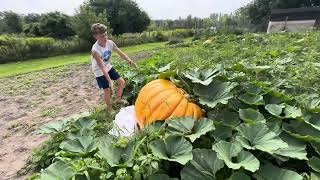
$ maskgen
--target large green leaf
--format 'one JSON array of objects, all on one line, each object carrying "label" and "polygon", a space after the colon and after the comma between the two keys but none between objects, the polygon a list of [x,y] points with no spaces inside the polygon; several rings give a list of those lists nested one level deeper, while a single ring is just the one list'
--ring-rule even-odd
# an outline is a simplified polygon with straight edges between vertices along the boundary
[{"label": "large green leaf", "polygon": [[97,148],[97,146],[93,137],[91,136],[82,136],[74,139],[69,139],[62,142],[59,147],[64,150],[67,151],[75,153],[79,153],[84,154],[89,153],[93,151]]},{"label": "large green leaf", "polygon": [[166,127],[167,134],[172,135],[177,135],[184,136],[192,133],[192,129],[194,125],[194,119],[189,117],[183,118],[183,117],[181,118],[174,118],[167,121],[167,129]]},{"label": "large green leaf", "polygon": [[320,130],[320,113],[306,113],[303,116],[303,120],[304,118],[305,122],[309,124],[315,128],[319,130]]},{"label": "large green leaf", "polygon": [[247,93],[254,94],[254,95],[258,95],[264,93],[262,89],[262,88],[255,84],[249,83],[251,84],[249,84],[244,87]]},{"label": "large green leaf", "polygon": [[251,180],[251,178],[247,175],[243,173],[236,172],[234,173],[230,176],[228,180]]},{"label": "large green leaf", "polygon": [[246,93],[241,95],[240,94],[239,98],[241,101],[247,104],[252,105],[264,105],[265,103],[263,99],[263,96],[261,95]]},{"label": "large green leaf", "polygon": [[313,93],[311,94],[304,94],[296,98],[298,101],[302,102],[302,103],[305,107],[306,108],[311,111],[314,112],[319,112],[320,109],[319,104],[320,106],[320,101],[319,94],[317,93]]},{"label": "large green leaf", "polygon": [[158,72],[163,72],[167,71],[172,67],[170,66],[174,63],[172,62],[169,63],[165,65],[167,66],[162,67],[158,69]]},{"label": "large green leaf", "polygon": [[219,142],[213,145],[213,150],[217,152],[217,157],[225,162],[225,163],[229,168],[234,169],[238,169],[243,168],[252,172],[254,172],[259,169],[260,163],[258,159],[253,155],[249,152],[242,150],[242,146],[235,142],[234,143],[223,141],[219,141]]},{"label": "large green leaf", "polygon": [[185,136],[189,138],[191,142],[193,142],[197,139],[209,132],[215,130],[215,128],[212,120],[206,118],[202,118],[202,119],[196,121],[193,129],[193,133],[192,134]]},{"label": "large green leaf", "polygon": [[309,166],[310,167],[315,171],[319,173],[320,173],[320,158],[313,156],[314,157],[310,158],[308,162],[307,162]]},{"label": "large green leaf", "polygon": [[224,167],[224,162],[218,158],[217,157],[216,153],[212,150],[206,149],[195,149],[192,151],[193,157],[194,158],[190,161],[188,163],[182,170],[181,172],[181,176],[182,180],[193,180],[197,179],[206,180],[210,180],[215,179],[215,173],[219,170]]},{"label": "large green leaf", "polygon": [[191,70],[186,73],[185,72],[185,77],[186,77],[191,80],[192,80],[193,83],[197,83],[201,84],[205,86],[209,85],[213,80],[213,78],[222,74],[223,72],[223,67],[222,65],[218,65],[213,69],[214,68],[209,69],[199,70],[200,69],[195,69]]},{"label": "large green leaf", "polygon": [[61,121],[56,121],[48,123],[42,126],[35,131],[35,134],[53,134],[62,132],[66,131],[69,127],[67,125],[67,121],[65,120],[59,120]]},{"label": "large green leaf", "polygon": [[242,120],[248,123],[258,123],[258,122],[262,123],[266,122],[266,121],[265,117],[258,111],[250,108],[248,109],[240,109],[239,111],[239,115]]},{"label": "large green leaf", "polygon": [[[293,106],[292,106],[285,104],[269,104],[265,106],[265,109],[271,114],[278,117],[283,118],[297,118],[302,116],[302,112],[300,108]],[[283,115],[283,116],[280,115],[284,114]]]},{"label": "large green leaf", "polygon": [[193,90],[194,90],[195,95],[199,96],[199,101],[200,103],[209,107],[214,108],[217,104],[221,103],[222,104],[227,104],[229,99],[231,99],[233,96],[232,92],[231,92],[237,84],[236,83],[228,82],[223,82],[215,80],[214,80],[209,84],[211,85],[205,86],[200,84],[196,84]]},{"label": "large green leaf", "polygon": [[295,118],[300,117],[302,116],[302,112],[300,108],[288,105],[285,105],[284,113],[286,118]]},{"label": "large green leaf", "polygon": [[169,79],[175,77],[177,74],[177,72],[172,70],[173,71],[168,71],[160,73],[158,77],[160,79]]},{"label": "large green leaf", "polygon": [[185,139],[184,137],[178,136],[169,136],[163,140],[161,139],[156,140],[151,142],[150,145],[153,155],[157,156],[158,158],[170,161],[174,161],[184,165],[190,160],[192,159],[192,144]]},{"label": "large green leaf", "polygon": [[82,129],[86,128],[89,129],[93,129],[95,128],[97,124],[96,120],[94,120],[86,118],[81,118],[74,122],[75,127],[79,128],[77,129]]},{"label": "large green leaf", "polygon": [[216,141],[223,140],[227,140],[227,139],[232,137],[232,133],[233,129],[229,126],[227,126],[222,124],[218,124],[215,126],[216,128],[212,135]]},{"label": "large green leaf", "polygon": [[302,176],[295,172],[290,170],[284,169],[282,169],[273,165],[269,163],[268,163],[260,168],[254,175],[254,177],[258,180],[302,180],[303,178]]},{"label": "large green leaf", "polygon": [[282,129],[292,136],[299,139],[306,141],[312,142],[316,142],[320,143],[320,131],[309,124],[306,123],[302,121],[293,120],[288,123],[284,122],[282,127],[284,128]]},{"label": "large green leaf", "polygon": [[74,176],[76,175],[76,171],[74,170],[70,164],[62,161],[58,161],[52,164],[41,173],[40,180],[68,180]]},{"label": "large green leaf", "polygon": [[66,137],[66,139],[68,139],[72,140],[82,136],[90,137],[88,136],[94,137],[96,136],[96,132],[93,130],[85,128],[81,129],[80,131],[74,132],[69,132]]},{"label": "large green leaf", "polygon": [[254,124],[250,124],[242,123],[241,125],[237,127],[238,132],[239,130],[239,135],[241,135],[236,138],[241,144],[241,145],[247,149],[257,149],[265,152],[272,153],[272,151],[288,147],[288,144],[281,140],[277,133],[274,132],[270,130],[269,129],[265,124],[260,123]]},{"label": "large green leaf", "polygon": [[99,139],[99,144],[98,146],[99,150],[99,154],[102,158],[106,159],[108,163],[111,167],[120,166],[126,166],[130,167],[133,166],[133,156],[134,146],[134,142],[130,142],[124,147],[114,146],[115,143],[113,138],[109,136],[104,136]]},{"label": "large green leaf", "polygon": [[285,107],[283,104],[277,105],[279,104],[267,104],[265,107],[266,110],[271,114],[275,116],[280,116],[282,114],[283,110],[284,106]]},{"label": "large green leaf", "polygon": [[276,133],[277,134],[281,134],[282,131],[281,126],[280,128],[282,122],[280,121],[278,120],[280,119],[269,118],[267,122],[266,123],[266,124],[270,131],[272,131]]},{"label": "large green leaf", "polygon": [[288,144],[288,147],[279,149],[274,151],[273,152],[273,153],[281,156],[286,157],[302,160],[307,160],[307,157],[306,144],[294,138],[286,133],[282,133],[280,136],[281,139]]},{"label": "large green leaf", "polygon": [[214,120],[214,122],[217,122],[221,124],[229,126],[234,127],[238,126],[241,122],[239,118],[239,117],[238,113],[230,110],[224,109],[215,109],[212,111],[210,111],[207,113],[209,118]]},{"label": "large green leaf", "polygon": [[311,144],[315,151],[320,155],[320,143],[318,143],[312,142]]},{"label": "large green leaf", "polygon": [[311,172],[311,177],[310,175],[311,180],[320,180],[320,173],[315,172]]},{"label": "large green leaf", "polygon": [[193,118],[174,118],[167,122],[168,125],[167,130],[167,135],[177,135],[184,136],[190,139],[191,142],[193,142],[201,136],[206,134],[206,133],[215,129],[212,120],[205,118],[203,118],[199,120],[191,119]]}]

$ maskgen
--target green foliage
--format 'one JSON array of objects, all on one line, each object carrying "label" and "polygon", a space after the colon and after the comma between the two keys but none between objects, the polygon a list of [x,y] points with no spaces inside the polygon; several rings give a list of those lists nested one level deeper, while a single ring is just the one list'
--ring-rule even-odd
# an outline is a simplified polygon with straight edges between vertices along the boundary
[{"label": "green foliage", "polygon": [[204,135],[210,131],[214,130],[214,126],[212,120],[206,119],[201,119],[201,121],[194,121],[194,119],[190,118],[175,118],[177,119],[173,119],[167,123],[168,127],[167,126],[167,131],[166,135],[174,135],[179,134],[177,135],[183,136],[189,138],[191,142],[193,142],[201,136]]},{"label": "green foliage", "polygon": [[165,36],[165,34],[160,31],[158,31],[155,36],[155,39],[158,41],[164,41],[168,40],[167,36]]},{"label": "green foliage", "polygon": [[193,159],[185,166],[181,172],[181,178],[185,180],[192,180],[196,179],[209,180],[215,179],[215,176],[216,172],[223,168],[224,164],[223,161],[218,158],[217,157],[216,153],[212,150],[206,149],[195,149],[192,151],[193,155]]},{"label": "green foliage", "polygon": [[0,34],[5,34],[3,33],[9,34],[14,33],[18,34],[22,32],[23,24],[22,25],[23,20],[21,15],[18,14],[11,11],[3,11],[5,12],[0,12]]},{"label": "green foliage", "polygon": [[[78,175],[88,174],[92,176],[97,175],[102,179],[168,179],[172,178],[185,179],[281,179],[315,179],[319,178],[320,134],[318,119],[319,107],[318,96],[311,95],[319,92],[320,86],[315,83],[319,80],[317,63],[319,59],[319,33],[296,33],[271,35],[249,34],[238,36],[233,35],[212,37],[210,43],[204,43],[205,39],[194,42],[188,47],[163,50],[151,58],[139,63],[140,68],[133,71],[124,66],[118,64],[119,69],[124,71],[123,76],[130,81],[125,91],[126,99],[133,105],[139,91],[146,83],[159,77],[169,79],[179,87],[187,90],[191,101],[199,103],[206,113],[206,118],[199,120],[194,120],[190,118],[175,118],[165,122],[161,121],[148,126],[132,137],[128,139],[106,136],[108,128],[113,117],[103,113],[94,113],[87,118],[91,120],[69,120],[66,126],[48,126],[41,132],[51,132],[54,147],[49,156],[38,151],[36,164],[42,163],[46,157],[49,161],[44,168],[61,160],[73,167]],[[94,138],[89,142],[98,143],[98,148],[88,151],[74,152],[75,147],[62,149],[64,142],[81,138],[81,133]],[[88,158],[95,168],[88,167]],[[98,124],[93,123],[94,118]],[[303,78],[298,77],[303,74]]]},{"label": "green foliage", "polygon": [[212,149],[216,152],[217,152],[217,157],[225,162],[226,165],[230,168],[236,170],[242,168],[243,168],[249,171],[254,172],[259,169],[260,163],[259,161],[254,155],[247,151],[244,151],[241,145],[235,142],[233,142],[219,141],[219,142],[213,145]]},{"label": "green foliage", "polygon": [[112,34],[112,30],[110,26],[108,21],[106,12],[104,11],[100,13],[96,14],[92,7],[87,4],[84,4],[80,6],[72,20],[72,22],[73,28],[76,33],[78,37],[82,39],[92,43],[95,41],[92,36],[91,32],[91,28],[92,24],[97,23],[101,23],[107,26],[108,28],[108,34]]},{"label": "green foliage", "polygon": [[76,173],[76,172],[71,166],[69,163],[66,163],[62,161],[57,161],[59,162],[56,162],[51,165],[41,174],[40,179],[41,180],[48,180],[65,179],[69,179],[75,175]]},{"label": "green foliage", "polygon": [[68,54],[82,51],[85,49],[89,49],[87,41],[86,43],[77,38],[61,41],[63,40],[56,40],[52,38],[40,37],[38,38],[34,37],[12,36],[7,35],[5,36],[0,36],[0,63],[3,63],[15,61],[21,61],[29,59],[45,57],[54,56],[64,54]]},{"label": "green foliage", "polygon": [[130,32],[133,33],[139,32],[139,33],[145,30],[149,24],[150,23],[150,19],[146,12],[140,9],[136,2],[129,0],[90,0],[89,2],[89,6],[93,8],[95,12],[100,13],[106,12],[107,13],[107,17],[110,22],[110,24],[114,34],[117,35]]},{"label": "green foliage", "polygon": [[188,161],[192,159],[192,155],[191,150],[192,152],[192,147],[191,143],[186,140],[185,138],[178,136],[168,136],[168,137],[162,140],[156,140],[151,142],[150,145],[152,152],[155,156],[161,159],[177,162],[183,165],[185,165]]},{"label": "green foliage", "polygon": [[272,165],[272,164],[269,163],[260,168],[260,170],[256,172],[255,177],[259,180],[267,179],[282,180],[286,179],[295,180],[302,180],[303,178],[302,176],[297,173],[290,170],[280,168]]},{"label": "green foliage", "polygon": [[183,39],[177,37],[173,37],[171,38],[170,38],[168,43],[166,44],[169,45],[178,44],[183,43]]},{"label": "green foliage", "polygon": [[195,85],[194,92],[195,95],[199,96],[199,101],[200,103],[209,107],[212,108],[216,107],[219,104],[227,104],[228,100],[232,98],[233,96],[231,92],[232,90],[236,85],[236,83],[228,82],[222,82],[217,80],[213,80],[208,86],[197,84]]},{"label": "green foliage", "polygon": [[64,39],[68,37],[72,36],[75,34],[72,28],[71,21],[71,17],[59,12],[52,12],[42,15],[39,23],[39,27],[40,35],[43,36],[47,36],[59,39]]}]

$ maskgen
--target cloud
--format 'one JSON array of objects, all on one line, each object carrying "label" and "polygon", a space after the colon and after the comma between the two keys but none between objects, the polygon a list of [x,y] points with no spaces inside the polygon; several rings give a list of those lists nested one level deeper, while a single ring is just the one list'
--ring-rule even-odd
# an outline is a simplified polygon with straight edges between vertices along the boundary
[{"label": "cloud", "polygon": [[12,11],[23,14],[32,13],[45,13],[55,11],[61,11],[65,13],[70,15],[74,14],[76,8],[78,8],[80,4],[81,4],[85,1],[83,0],[33,0],[1,0],[0,12],[1,11],[7,11],[11,10]]},{"label": "cloud", "polygon": [[[242,6],[253,0],[133,0],[138,3],[140,7],[148,13],[152,19],[176,19],[180,17],[185,17],[190,14],[197,17],[208,17],[212,13],[230,13]],[[74,14],[76,8],[86,0],[19,0],[1,0],[0,11],[9,10],[20,13],[24,14],[31,13],[44,13],[52,11],[62,11],[67,14],[71,15]]]},{"label": "cloud", "polygon": [[142,9],[146,10],[153,19],[176,19],[180,17],[185,17],[190,14],[197,17],[208,17],[212,13],[230,13],[252,1],[253,0],[160,0],[162,1],[156,0],[134,0],[139,4]]}]

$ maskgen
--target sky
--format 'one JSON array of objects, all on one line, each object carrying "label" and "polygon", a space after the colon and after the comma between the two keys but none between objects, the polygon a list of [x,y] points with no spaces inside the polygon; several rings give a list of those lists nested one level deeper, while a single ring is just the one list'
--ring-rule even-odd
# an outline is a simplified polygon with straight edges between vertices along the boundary
[{"label": "sky", "polygon": [[[212,13],[230,13],[252,1],[253,0],[135,0],[140,7],[142,9],[146,11],[152,19],[176,19],[180,17],[184,18],[190,14],[196,17],[208,17]],[[23,14],[32,13],[44,13],[54,11],[61,11],[69,15],[75,14],[75,9],[86,0],[0,0],[0,11],[4,11],[9,10],[19,13]]]}]

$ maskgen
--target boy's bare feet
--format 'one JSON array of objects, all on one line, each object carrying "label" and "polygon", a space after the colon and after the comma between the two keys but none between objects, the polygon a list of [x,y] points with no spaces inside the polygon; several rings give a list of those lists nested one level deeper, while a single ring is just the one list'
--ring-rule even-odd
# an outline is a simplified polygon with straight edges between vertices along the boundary
[{"label": "boy's bare feet", "polygon": [[121,97],[117,97],[117,103],[120,104],[124,104],[124,103]]},{"label": "boy's bare feet", "polygon": [[111,107],[110,109],[108,106],[108,110],[111,115],[113,112],[113,108]]}]

